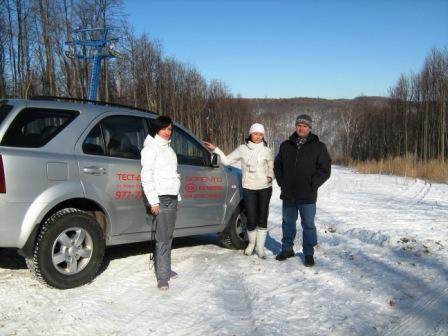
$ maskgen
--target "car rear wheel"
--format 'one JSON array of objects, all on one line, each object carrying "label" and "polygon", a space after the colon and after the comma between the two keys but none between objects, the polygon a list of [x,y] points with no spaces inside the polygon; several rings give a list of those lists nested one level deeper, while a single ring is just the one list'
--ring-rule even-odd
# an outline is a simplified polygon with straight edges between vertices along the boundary
[{"label": "car rear wheel", "polygon": [[244,249],[247,245],[248,239],[246,226],[247,220],[245,212],[244,207],[238,207],[233,214],[228,223],[225,230],[220,234],[221,241],[224,246],[228,248],[235,249]]},{"label": "car rear wheel", "polygon": [[47,219],[40,230],[36,241],[32,258],[27,259],[27,263],[28,267],[37,278],[42,282],[52,287],[63,289],[71,288],[83,285],[93,280],[97,273],[101,265],[105,251],[105,244],[104,233],[97,221],[86,212],[76,209],[64,209],[57,212]]}]

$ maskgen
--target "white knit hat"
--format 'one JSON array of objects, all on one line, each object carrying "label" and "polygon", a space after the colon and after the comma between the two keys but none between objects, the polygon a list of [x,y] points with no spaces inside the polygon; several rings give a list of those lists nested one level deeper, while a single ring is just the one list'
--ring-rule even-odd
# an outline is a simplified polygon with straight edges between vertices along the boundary
[{"label": "white knit hat", "polygon": [[251,134],[255,132],[257,132],[265,134],[265,129],[263,125],[259,123],[253,123],[255,124],[251,125],[249,132],[249,134]]}]

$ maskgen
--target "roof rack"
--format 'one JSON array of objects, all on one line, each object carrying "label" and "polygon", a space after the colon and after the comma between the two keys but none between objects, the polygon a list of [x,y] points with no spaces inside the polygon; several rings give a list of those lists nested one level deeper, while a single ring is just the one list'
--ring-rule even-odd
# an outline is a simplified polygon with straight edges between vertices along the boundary
[{"label": "roof rack", "polygon": [[83,103],[88,103],[103,106],[119,107],[131,109],[135,110],[154,114],[158,115],[158,113],[153,111],[131,106],[120,104],[101,101],[77,98],[66,97],[52,96],[34,96],[29,99],[33,100],[56,101],[78,102]]}]

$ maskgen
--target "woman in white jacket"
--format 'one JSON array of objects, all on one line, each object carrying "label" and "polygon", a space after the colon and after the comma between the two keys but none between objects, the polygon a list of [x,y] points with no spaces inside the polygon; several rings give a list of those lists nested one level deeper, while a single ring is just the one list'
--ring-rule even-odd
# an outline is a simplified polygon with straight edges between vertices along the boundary
[{"label": "woman in white jacket", "polygon": [[239,161],[241,162],[242,172],[243,196],[245,202],[247,217],[247,231],[249,240],[249,244],[245,250],[245,255],[251,255],[255,249],[257,255],[261,258],[266,258],[264,246],[266,241],[268,212],[270,199],[272,194],[272,181],[274,177],[273,168],[273,153],[264,139],[265,131],[264,126],[256,122],[250,127],[249,136],[244,143],[227,156],[215,145],[208,142],[204,142],[208,149],[220,155],[223,165],[230,165]]},{"label": "woman in white jacket", "polygon": [[159,116],[152,124],[155,133],[154,137],[148,135],[144,143],[144,147],[141,152],[141,162],[142,166],[141,177],[141,181],[145,196],[149,204],[151,214],[156,217],[156,229],[155,238],[156,242],[155,261],[155,270],[159,289],[166,290],[169,288],[169,280],[178,274],[171,270],[171,248],[177,212],[177,208],[180,185],[180,176],[177,171],[177,157],[174,151],[170,146],[170,140],[173,129],[173,124],[171,118],[164,116]]}]

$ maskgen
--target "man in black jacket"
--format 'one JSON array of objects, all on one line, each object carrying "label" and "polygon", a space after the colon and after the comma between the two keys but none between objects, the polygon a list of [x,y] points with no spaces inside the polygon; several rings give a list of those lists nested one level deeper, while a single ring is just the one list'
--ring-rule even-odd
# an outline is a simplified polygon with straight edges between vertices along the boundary
[{"label": "man in black jacket", "polygon": [[281,144],[279,152],[274,161],[274,172],[277,182],[281,188],[281,198],[283,202],[282,212],[283,216],[282,227],[283,236],[282,241],[282,250],[275,258],[280,261],[294,256],[293,246],[296,233],[296,222],[300,212],[301,222],[303,232],[303,250],[305,265],[309,267],[314,265],[314,247],[317,243],[317,235],[314,221],[316,212],[317,190],[330,176],[331,170],[331,159],[324,143],[320,142],[318,136],[312,133],[312,120],[310,116],[303,114],[296,118],[296,131],[285,141]]}]

